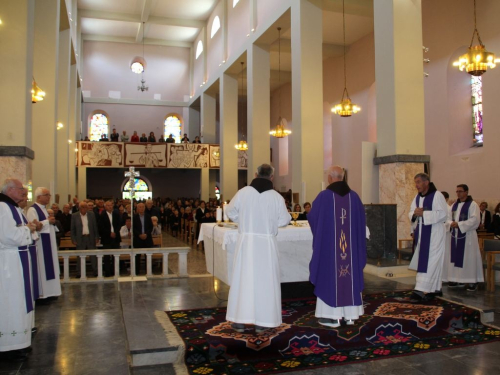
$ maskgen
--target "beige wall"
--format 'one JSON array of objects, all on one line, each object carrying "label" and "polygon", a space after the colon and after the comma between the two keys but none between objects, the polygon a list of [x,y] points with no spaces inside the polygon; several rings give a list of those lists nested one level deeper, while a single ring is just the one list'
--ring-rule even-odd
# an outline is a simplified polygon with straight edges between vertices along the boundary
[{"label": "beige wall", "polygon": [[[459,71],[450,64],[464,51],[470,42],[473,29],[473,10],[471,2],[467,0],[441,0],[439,1],[423,1],[423,44],[430,49],[426,56],[432,61],[423,68],[431,75],[425,81],[426,154],[431,155],[431,175],[438,189],[448,191],[451,197],[455,196],[454,192],[457,184],[464,183],[469,185],[471,195],[476,199],[490,201],[490,206],[500,198],[500,175],[495,169],[500,161],[500,150],[499,146],[500,134],[499,120],[500,116],[500,67],[483,74],[483,98],[484,148],[471,148],[473,134],[471,119],[469,78],[467,74]],[[483,0],[477,3],[477,20],[481,38],[487,50],[500,54],[500,24],[497,19],[500,12],[500,2],[496,0]]]}]

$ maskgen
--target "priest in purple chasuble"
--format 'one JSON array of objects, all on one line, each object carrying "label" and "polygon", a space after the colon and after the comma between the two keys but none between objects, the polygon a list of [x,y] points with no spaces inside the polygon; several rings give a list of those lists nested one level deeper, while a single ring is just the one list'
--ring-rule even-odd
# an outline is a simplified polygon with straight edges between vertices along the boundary
[{"label": "priest in purple chasuble", "polygon": [[51,195],[49,190],[39,186],[35,191],[34,195],[35,199],[35,203],[28,210],[27,215],[29,221],[37,220],[39,224],[37,229],[39,236],[36,242],[38,263],[39,270],[38,274],[39,278],[39,299],[46,299],[50,297],[56,297],[61,295],[60,272],[59,265],[57,244],[55,232],[55,218],[49,216],[45,206],[49,203]]},{"label": "priest in purple chasuble", "polygon": [[364,288],[363,270],[366,264],[366,221],[364,207],[357,193],[351,190],[344,180],[344,172],[343,168],[336,166],[329,169],[328,179],[329,185],[326,189],[318,194],[307,217],[313,234],[313,253],[310,265],[310,281],[315,287],[314,292],[317,297],[316,314],[320,324],[332,327],[340,327],[340,320],[344,318],[349,326],[364,313],[361,293]]},{"label": "priest in purple chasuble", "polygon": [[441,294],[443,263],[445,252],[445,242],[446,236],[445,229],[445,225],[448,215],[448,206],[444,197],[430,181],[429,176],[424,173],[418,173],[414,179],[415,185],[418,192],[411,204],[409,215],[413,231],[413,235],[415,246],[415,251],[412,259],[409,268],[417,271],[416,282],[412,298],[418,301],[431,299],[437,294]]},{"label": "priest in purple chasuble", "polygon": [[456,187],[457,200],[452,206],[448,221],[451,230],[450,255],[445,260],[445,267],[447,267],[447,279],[449,287],[462,286],[465,284],[468,291],[473,291],[477,290],[477,282],[484,282],[483,269],[483,264],[476,230],[480,223],[480,209],[469,194],[469,188],[466,184],[461,184]]},{"label": "priest in purple chasuble", "polygon": [[19,205],[23,200],[26,192],[20,181],[13,179],[7,179],[2,183],[0,197],[0,332],[4,333],[0,337],[0,362],[6,359],[22,360],[26,358],[28,353],[27,349],[31,344],[31,333],[33,321],[34,304],[33,297],[33,289],[31,277],[32,273],[29,248],[33,241],[33,233],[36,233],[36,224],[26,220]]}]

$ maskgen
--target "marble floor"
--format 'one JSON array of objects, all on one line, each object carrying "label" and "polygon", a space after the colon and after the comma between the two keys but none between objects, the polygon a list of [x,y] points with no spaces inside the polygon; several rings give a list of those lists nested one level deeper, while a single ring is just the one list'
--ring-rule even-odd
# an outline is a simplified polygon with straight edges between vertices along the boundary
[{"label": "marble floor", "polygon": [[[127,335],[125,330],[120,289],[126,288],[136,290],[132,295],[132,300],[127,302],[139,304],[145,301],[152,310],[170,310],[223,306],[228,293],[228,286],[206,274],[203,251],[193,247],[188,262],[189,279],[155,279],[126,285],[113,282],[72,284],[63,285],[63,295],[49,305],[36,306],[36,323],[38,331],[32,342],[33,352],[24,363],[0,362],[0,375],[12,374],[69,374],[73,375],[108,374],[118,375],[175,374],[172,365],[166,365],[131,368],[129,364]],[[413,356],[315,370],[301,371],[302,374],[374,374],[383,373],[387,375],[403,373],[407,375],[418,374],[461,374],[487,375],[500,373],[500,342],[458,349],[448,350]],[[495,310],[495,325],[500,326],[500,288],[494,293],[488,293],[483,290],[472,293],[443,287],[445,297],[466,304]],[[413,286],[396,281],[365,274],[366,293],[394,290],[407,290]],[[166,238],[169,244],[175,245],[176,239]]]}]

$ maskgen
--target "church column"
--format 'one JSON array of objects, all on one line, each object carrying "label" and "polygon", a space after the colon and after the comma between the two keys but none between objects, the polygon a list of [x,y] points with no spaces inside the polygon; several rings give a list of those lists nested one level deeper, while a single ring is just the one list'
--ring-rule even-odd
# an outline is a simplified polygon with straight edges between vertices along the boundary
[{"label": "church column", "polygon": [[69,119],[70,76],[70,57],[71,49],[70,28],[59,32],[58,80],[58,110],[57,112],[58,120],[65,126],[57,132],[57,146],[58,150],[57,161],[57,188],[56,192],[59,196],[59,204],[66,203],[69,192],[69,163],[70,155],[69,151],[74,148],[74,144],[69,144],[67,140],[75,141],[70,132]]},{"label": "church column", "polygon": [[33,117],[32,121],[33,131],[33,149],[35,153],[35,158],[33,162],[33,187],[43,186],[51,190],[52,201],[55,197],[57,172],[56,165],[58,147],[56,147],[57,129],[58,70],[58,48],[59,34],[60,0],[49,0],[35,3],[35,29],[33,74],[39,86],[47,93],[42,102],[33,105]]},{"label": "church column", "polygon": [[[200,127],[200,138],[203,143],[212,144],[216,143],[216,98],[206,93],[202,93],[200,100],[200,115],[199,117],[201,122]],[[202,168],[201,171],[200,196],[202,200],[208,201],[211,189],[210,182],[210,172],[209,168]]]},{"label": "church column", "polygon": [[34,155],[32,148],[32,113],[31,92],[33,69],[34,14],[35,6],[35,0],[2,0],[0,16],[2,20],[0,27],[0,61],[2,61],[2,68],[0,72],[0,110],[3,126],[0,135],[0,175],[2,180],[8,177],[18,178],[24,184],[32,179],[32,162]]},{"label": "church column", "polygon": [[257,45],[252,45],[247,52],[247,99],[247,136],[249,148],[248,152],[248,161],[247,180],[249,184],[254,178],[257,167],[264,163],[270,164],[270,137],[269,133],[270,129],[270,59],[269,52]]},{"label": "church column", "polygon": [[83,200],[87,198],[87,168],[85,167],[79,167],[77,168],[78,178],[78,197],[79,201]]},{"label": "church column", "polygon": [[322,10],[310,1],[293,0],[291,13],[292,77],[292,133],[291,137],[292,147],[292,192],[301,194],[299,200],[301,205],[307,201],[311,202],[322,189],[323,175],[323,77],[322,54]]},{"label": "church column", "polygon": [[237,79],[227,74],[223,74],[220,80],[220,174],[220,187],[223,198],[226,201],[230,200],[236,193],[238,189],[238,152],[235,147],[238,141],[238,83]]},{"label": "church column", "polygon": [[421,0],[392,0],[386,1],[374,2],[375,62],[376,81],[385,83],[376,86],[377,143],[377,156],[374,160],[374,164],[379,165],[379,203],[384,204],[397,204],[398,230],[398,238],[408,238],[411,231],[408,216],[409,207],[416,193],[414,186],[414,175],[424,171],[424,163],[430,162],[430,157],[425,155],[424,90],[423,85]]},{"label": "church column", "polygon": [[[77,67],[76,63],[70,66],[70,74],[69,117],[69,137],[73,142],[70,146],[68,151],[69,155],[68,168],[69,188],[68,192],[71,198],[75,196],[77,188],[76,185],[76,159],[77,151],[76,153],[77,146],[76,141],[79,140],[76,129],[77,117],[76,111],[77,109],[77,83],[78,78],[77,73]],[[63,197],[62,203],[70,200],[69,197]]]}]

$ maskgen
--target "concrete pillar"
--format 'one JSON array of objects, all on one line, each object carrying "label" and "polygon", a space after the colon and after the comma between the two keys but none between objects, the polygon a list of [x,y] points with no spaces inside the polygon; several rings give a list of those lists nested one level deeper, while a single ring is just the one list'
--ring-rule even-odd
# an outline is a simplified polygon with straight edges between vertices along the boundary
[{"label": "concrete pillar", "polygon": [[57,113],[58,101],[58,56],[59,36],[60,0],[49,0],[35,3],[35,28],[34,51],[34,61],[33,74],[39,86],[47,93],[42,102],[33,105],[32,131],[33,137],[33,149],[35,153],[35,158],[33,162],[33,187],[41,186],[51,189],[52,200],[54,200],[57,189],[57,159],[58,149],[56,145],[57,135],[57,129],[56,125],[58,121]]},{"label": "concrete pillar", "polygon": [[87,172],[86,174],[87,168],[85,167],[79,167],[78,169],[77,167],[78,179],[78,187],[77,191],[78,197],[80,201],[86,199],[87,197]]},{"label": "concrete pillar", "polygon": [[[68,151],[69,155],[68,166],[68,173],[69,183],[68,181],[69,194],[71,198],[75,196],[77,191],[76,180],[76,161],[77,151],[76,153],[77,146],[76,141],[79,140],[76,129],[77,119],[77,86],[78,80],[76,63],[70,66],[70,84],[69,107],[69,130],[70,138],[73,142],[70,146]],[[66,198],[61,202],[65,204],[69,197],[65,197]]]},{"label": "concrete pillar", "polygon": [[387,0],[374,2],[375,66],[376,82],[384,82],[376,87],[376,103],[378,156],[405,154],[421,155],[425,153],[424,124],[424,103],[422,39],[422,25],[421,0]]},{"label": "concrete pillar", "polygon": [[322,55],[322,10],[310,1],[293,0],[291,15],[292,75],[292,122],[293,126],[291,138],[292,148],[292,192],[300,192],[299,199],[301,204],[307,201],[312,202],[322,188],[323,174],[323,78]]},{"label": "concrete pillar", "polygon": [[3,64],[0,73],[0,110],[3,125],[0,134],[0,174],[1,178],[14,177],[25,183],[31,180],[32,174],[31,170],[34,154],[32,149],[32,114],[31,91],[33,71],[34,14],[35,0],[2,0],[0,9],[2,24],[0,28],[0,60]]},{"label": "concrete pillar", "polygon": [[220,186],[221,192],[225,201],[230,200],[236,193],[238,189],[238,166],[237,151],[235,147],[238,141],[238,84],[237,79],[227,74],[223,74],[220,80],[220,177]]},{"label": "concrete pillar", "polygon": [[247,70],[247,136],[249,148],[247,153],[248,159],[247,182],[254,180],[255,172],[258,166],[264,163],[270,164],[270,137],[269,133],[270,129],[270,57],[268,51],[257,45],[252,45],[247,52],[247,59],[248,63]]},{"label": "concrete pillar", "polygon": [[[57,146],[58,150],[57,167],[57,187],[56,194],[59,194],[59,203],[65,203],[69,193],[69,168],[70,150],[75,147],[73,134],[70,133],[70,128],[69,124],[70,120],[69,110],[70,94],[70,62],[71,46],[70,29],[59,32],[58,78],[58,121],[62,122],[64,127],[57,132]],[[67,143],[71,138],[72,144]]]},{"label": "concrete pillar", "polygon": [[[189,107],[188,110],[189,117],[188,118],[189,123],[188,126],[188,135],[192,141],[196,136],[200,136],[201,133],[200,128],[200,110],[197,108]],[[215,119],[214,117],[214,121],[215,123]]]},{"label": "concrete pillar", "polygon": [[398,230],[398,239],[409,237],[411,231],[408,213],[410,205],[416,193],[414,186],[414,177],[417,173],[424,172],[426,163],[431,159],[425,152],[424,98],[422,52],[422,25],[421,0],[388,0],[374,2],[375,66],[376,81],[385,83],[376,86],[377,142],[377,156],[374,160],[374,164],[379,166],[379,203],[384,204],[397,204]]},{"label": "concrete pillar", "polygon": [[[216,98],[206,93],[202,93],[200,100],[201,105],[199,118],[201,122],[200,127],[200,136],[202,143],[214,144],[216,141]],[[209,170],[201,168],[200,173],[201,182],[200,185],[200,198],[207,201],[210,195],[210,191]]]}]

